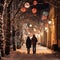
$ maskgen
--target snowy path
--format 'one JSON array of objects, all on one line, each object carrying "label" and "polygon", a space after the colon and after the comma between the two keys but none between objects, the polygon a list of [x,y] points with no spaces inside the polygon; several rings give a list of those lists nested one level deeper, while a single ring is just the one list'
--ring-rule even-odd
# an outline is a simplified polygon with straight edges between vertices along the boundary
[{"label": "snowy path", "polygon": [[53,53],[51,52],[54,52],[49,49],[45,47],[39,46],[37,44],[37,50],[36,54],[32,54],[32,47],[31,49],[31,53],[29,54],[25,53],[27,52],[26,49],[25,45],[22,45],[24,46],[20,49],[15,50],[17,51],[12,51],[10,55],[8,56],[3,57],[2,60],[60,60],[60,54]]}]

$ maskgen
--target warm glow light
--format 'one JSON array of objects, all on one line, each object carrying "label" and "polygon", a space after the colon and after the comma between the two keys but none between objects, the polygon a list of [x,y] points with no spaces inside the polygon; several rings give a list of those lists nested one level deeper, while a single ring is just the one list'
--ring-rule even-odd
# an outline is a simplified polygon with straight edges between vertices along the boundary
[{"label": "warm glow light", "polygon": [[35,34],[36,37],[38,37],[38,34]]},{"label": "warm glow light", "polygon": [[48,32],[48,28],[46,27],[45,26],[45,31]]},{"label": "warm glow light", "polygon": [[54,20],[53,17],[52,20]]},{"label": "warm glow light", "polygon": [[32,24],[28,25],[31,27],[32,27]]},{"label": "warm glow light", "polygon": [[30,32],[27,33],[30,34]]},{"label": "warm glow light", "polygon": [[35,0],[34,2],[33,0],[33,5],[37,5],[38,2]]},{"label": "warm glow light", "polygon": [[33,30],[36,31],[35,27]]},{"label": "warm glow light", "polygon": [[45,26],[45,30],[48,30],[47,26],[46,28]]},{"label": "warm glow light", "polygon": [[48,21],[49,24],[51,24],[51,21]]},{"label": "warm glow light", "polygon": [[54,26],[54,19],[52,18],[51,20],[53,21],[51,21]]},{"label": "warm glow light", "polygon": [[32,10],[32,14],[33,12],[35,14],[37,11],[36,7],[35,9],[34,7]]},{"label": "warm glow light", "polygon": [[30,6],[30,5],[27,1],[24,6],[26,7],[24,8],[29,8]]},{"label": "warm glow light", "polygon": [[22,11],[20,12],[26,12],[26,8],[24,7],[23,6],[20,10]]}]

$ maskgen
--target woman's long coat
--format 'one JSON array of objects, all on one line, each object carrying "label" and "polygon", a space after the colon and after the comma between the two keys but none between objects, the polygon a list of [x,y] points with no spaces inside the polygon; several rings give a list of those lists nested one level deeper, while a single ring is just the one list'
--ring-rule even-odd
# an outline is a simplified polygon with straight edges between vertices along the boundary
[{"label": "woman's long coat", "polygon": [[27,37],[26,44],[26,48],[30,48],[31,46],[31,41],[29,37]]}]

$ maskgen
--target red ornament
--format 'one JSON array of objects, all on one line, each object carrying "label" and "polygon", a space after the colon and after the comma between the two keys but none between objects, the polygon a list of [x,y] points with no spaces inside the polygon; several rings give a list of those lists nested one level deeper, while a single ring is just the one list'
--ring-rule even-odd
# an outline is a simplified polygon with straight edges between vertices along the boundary
[{"label": "red ornament", "polygon": [[35,9],[34,7],[32,10],[32,14],[33,12],[35,14],[37,11],[36,7]]},{"label": "red ornament", "polygon": [[33,0],[33,5],[37,5],[38,2],[35,0],[34,2]]},{"label": "red ornament", "polygon": [[33,5],[37,5],[38,2],[35,0],[34,2],[33,0]]},{"label": "red ornament", "polygon": [[22,11],[20,12],[26,12],[26,8],[24,7],[23,6],[20,10]]}]

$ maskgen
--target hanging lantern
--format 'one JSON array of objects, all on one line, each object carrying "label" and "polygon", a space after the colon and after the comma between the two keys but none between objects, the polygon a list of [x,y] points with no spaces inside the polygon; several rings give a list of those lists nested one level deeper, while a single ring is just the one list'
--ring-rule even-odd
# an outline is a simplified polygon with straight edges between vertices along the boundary
[{"label": "hanging lantern", "polygon": [[30,5],[27,1],[24,5],[25,8],[29,8],[30,6]]},{"label": "hanging lantern", "polygon": [[36,7],[35,9],[34,7],[32,10],[32,14],[33,12],[35,14],[37,11]]},{"label": "hanging lantern", "polygon": [[33,5],[37,5],[39,3],[36,1],[37,0],[33,1]]},{"label": "hanging lantern", "polygon": [[21,10],[21,12],[26,12],[26,8],[24,7],[22,7]]}]

